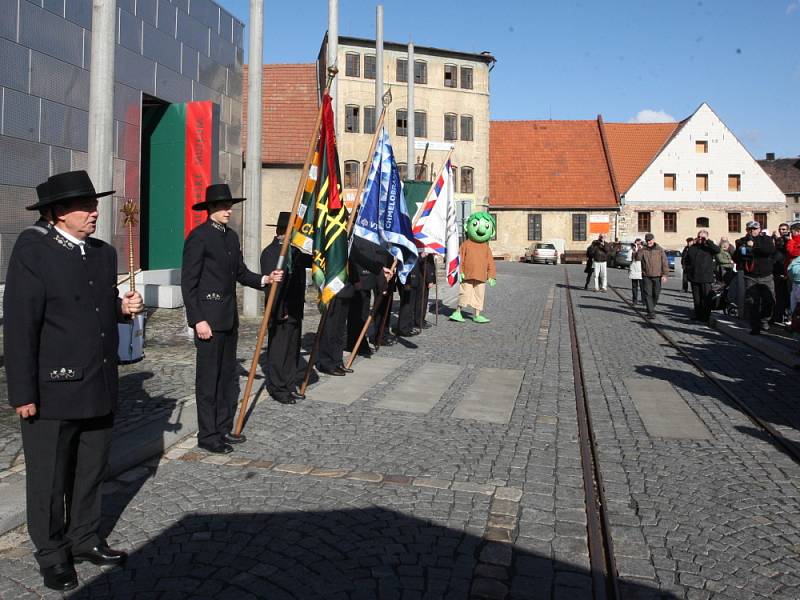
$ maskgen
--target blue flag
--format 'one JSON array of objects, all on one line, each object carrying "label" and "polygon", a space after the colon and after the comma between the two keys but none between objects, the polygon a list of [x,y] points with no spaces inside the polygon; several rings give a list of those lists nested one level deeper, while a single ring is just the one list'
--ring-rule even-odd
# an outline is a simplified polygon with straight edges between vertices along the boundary
[{"label": "blue flag", "polygon": [[385,248],[398,262],[398,277],[401,283],[405,283],[408,273],[412,270],[419,254],[413,239],[411,219],[407,211],[402,185],[387,130],[384,126],[379,135],[368,178],[366,183],[358,216],[355,222],[354,235]]}]

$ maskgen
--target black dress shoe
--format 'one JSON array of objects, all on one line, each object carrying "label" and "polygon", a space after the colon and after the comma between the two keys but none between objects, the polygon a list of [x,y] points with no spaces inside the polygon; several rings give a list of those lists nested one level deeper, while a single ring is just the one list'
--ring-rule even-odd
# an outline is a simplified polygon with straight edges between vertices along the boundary
[{"label": "black dress shoe", "polygon": [[124,564],[128,556],[126,552],[111,549],[106,543],[102,543],[86,551],[78,553],[73,553],[73,561],[77,564],[85,561],[100,566],[111,566]]},{"label": "black dress shoe", "polygon": [[291,392],[284,393],[278,393],[272,394],[273,399],[278,402],[282,404],[295,404],[296,400],[291,396]]},{"label": "black dress shoe", "polygon": [[45,586],[53,590],[61,592],[71,590],[77,587],[78,583],[77,575],[73,566],[68,563],[63,563],[43,568],[39,569],[43,577],[43,582]]},{"label": "black dress shoe", "polygon": [[204,444],[198,443],[198,447],[209,452],[217,454],[227,454],[233,452],[232,446],[227,443],[221,442],[217,444]]},{"label": "black dress shoe", "polygon": [[354,371],[353,369],[345,367],[344,365],[339,365],[336,369],[337,371],[342,373],[345,374],[353,373]]},{"label": "black dress shoe", "polygon": [[337,368],[331,369],[326,369],[318,368],[317,370],[321,373],[333,376],[343,376],[346,374]]},{"label": "black dress shoe", "polygon": [[306,399],[306,395],[299,392],[300,391],[294,390],[289,393],[289,396],[295,400],[304,400]]},{"label": "black dress shoe", "polygon": [[230,433],[222,436],[222,442],[229,444],[241,444],[247,441],[247,437],[243,434],[235,435],[237,434]]},{"label": "black dress shoe", "polygon": [[431,323],[425,322],[422,324],[422,329],[428,329],[432,327]]}]

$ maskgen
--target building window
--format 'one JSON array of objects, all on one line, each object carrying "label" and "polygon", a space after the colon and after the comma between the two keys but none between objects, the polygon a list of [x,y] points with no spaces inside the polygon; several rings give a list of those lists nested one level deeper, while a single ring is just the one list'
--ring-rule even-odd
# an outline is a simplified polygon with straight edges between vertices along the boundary
[{"label": "building window", "polygon": [[677,212],[664,212],[663,216],[664,220],[664,232],[669,233],[673,233],[677,232]]},{"label": "building window", "polygon": [[364,55],[364,78],[374,80],[376,77],[376,55]]},{"label": "building window", "polygon": [[360,110],[358,106],[352,105],[346,105],[345,110],[345,132],[354,133],[359,133],[360,129],[359,124]]},{"label": "building window", "polygon": [[767,218],[767,213],[763,212],[755,212],[754,215],[754,220],[760,224],[762,230],[766,230],[768,225]]},{"label": "building window", "polygon": [[586,241],[587,237],[587,214],[572,214],[572,237],[573,241]]},{"label": "building window", "polygon": [[461,80],[461,89],[473,89],[473,69],[470,67],[463,66],[460,68]]},{"label": "building window", "polygon": [[396,136],[407,136],[407,109],[397,109],[396,114]]},{"label": "building window", "polygon": [[637,231],[639,232],[646,233],[651,231],[651,213],[643,211],[644,212],[637,212]]},{"label": "building window", "polygon": [[461,141],[473,141],[473,118],[470,116],[463,115],[460,117],[461,137]]},{"label": "building window", "polygon": [[458,70],[458,66],[451,64],[444,64],[444,86],[448,88],[457,88]]},{"label": "building window", "polygon": [[696,191],[701,192],[708,191],[708,174],[696,174]]},{"label": "building window", "polygon": [[346,67],[345,72],[346,76],[356,77],[360,77],[360,54],[354,53],[346,53]]},{"label": "building window", "polygon": [[696,153],[698,153],[703,154],[708,153],[708,142],[706,141],[696,141],[695,143],[695,147]]},{"label": "building window", "polygon": [[423,61],[415,61],[414,66],[414,82],[417,84],[427,84],[427,63]]},{"label": "building window", "polygon": [[359,171],[360,163],[357,161],[344,161],[344,175],[343,188],[357,188],[359,183]]},{"label": "building window", "polygon": [[406,59],[397,59],[396,64],[396,80],[399,82],[407,82],[407,66],[408,64]]},{"label": "building window", "polygon": [[664,191],[676,191],[676,174],[664,174]]},{"label": "building window", "polygon": [[444,114],[444,141],[457,141],[457,115],[453,114]]},{"label": "building window", "polygon": [[469,167],[462,167],[461,170],[460,188],[460,192],[464,194],[470,194],[474,193],[474,172],[473,168]]},{"label": "building window", "polygon": [[492,241],[497,240],[497,225],[498,221],[497,217],[497,213],[489,213],[489,214],[494,222],[494,234],[491,239]]},{"label": "building window", "polygon": [[741,191],[741,175],[737,174],[728,174],[728,191],[733,192],[737,192]]},{"label": "building window", "polygon": [[364,109],[364,123],[363,132],[366,133],[371,134],[375,132],[376,120],[376,116],[375,107],[371,106],[365,106]]},{"label": "building window", "polygon": [[705,228],[709,227],[709,218],[707,217],[698,217],[696,220],[696,227],[701,228]]},{"label": "building window", "polygon": [[741,232],[741,213],[727,213],[728,227],[728,232],[735,233]]},{"label": "building window", "polygon": [[542,238],[542,214],[528,214],[528,241],[540,241]]},{"label": "building window", "polygon": [[427,113],[424,111],[415,111],[414,113],[415,119],[414,124],[415,134],[414,132],[415,137],[423,138],[427,138]]},{"label": "building window", "polygon": [[404,182],[407,178],[407,164],[405,163],[397,163],[398,171],[400,180]]}]

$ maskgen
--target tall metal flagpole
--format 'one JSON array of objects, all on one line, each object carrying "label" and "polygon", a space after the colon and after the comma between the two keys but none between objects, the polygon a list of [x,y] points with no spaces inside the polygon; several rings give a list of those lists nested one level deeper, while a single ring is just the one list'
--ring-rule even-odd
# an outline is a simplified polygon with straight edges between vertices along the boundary
[{"label": "tall metal flagpole", "polygon": [[[248,88],[246,170],[246,197],[250,200],[244,204],[243,217],[243,257],[246,264],[253,271],[260,272],[259,262],[261,239],[261,166],[262,128],[263,22],[263,0],[250,0],[250,14]],[[243,296],[243,314],[247,316],[256,316],[259,312],[258,308],[261,292],[251,288],[245,288]]]},{"label": "tall metal flagpole", "polygon": [[[88,125],[88,172],[97,190],[104,191],[113,189],[113,134],[114,78],[117,3],[104,0],[92,0],[92,37]],[[115,212],[111,210],[100,210],[94,236],[113,245],[113,237]]]},{"label": "tall metal flagpole", "polygon": [[[375,102],[376,112],[378,107],[382,106],[384,73],[384,49],[383,26],[383,5],[377,5],[376,10],[376,66],[375,89]],[[377,111],[374,117],[377,121]]]},{"label": "tall metal flagpole", "polygon": [[[328,11],[329,9],[328,24],[327,55],[326,58],[327,67],[337,66],[338,56],[338,0],[328,0]],[[336,79],[334,79],[330,91],[333,115],[334,115],[334,129],[338,132],[338,84]]]},{"label": "tall metal flagpole", "polygon": [[415,60],[414,51],[414,44],[410,41],[408,45],[407,72],[407,159],[407,179],[416,181],[417,177],[415,162],[415,140],[414,87],[415,71],[414,64]]}]

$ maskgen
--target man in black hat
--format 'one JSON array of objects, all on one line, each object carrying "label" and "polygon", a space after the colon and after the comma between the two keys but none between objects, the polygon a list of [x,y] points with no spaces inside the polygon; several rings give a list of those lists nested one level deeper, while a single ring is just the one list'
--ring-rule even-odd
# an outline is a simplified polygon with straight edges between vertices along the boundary
[{"label": "man in black hat", "polygon": [[236,295],[236,282],[258,289],[282,279],[282,270],[263,276],[251,271],[245,266],[237,234],[227,226],[235,203],[243,202],[246,198],[232,198],[227,184],[216,184],[207,187],[205,201],[193,205],[192,210],[207,210],[208,217],[206,221],[192,230],[184,242],[181,287],[189,326],[195,330],[196,362],[196,398],[198,417],[198,447],[214,453],[230,453],[233,449],[230,444],[244,443],[246,437],[231,435],[238,394],[238,371],[236,361],[236,351],[238,335],[238,311]]},{"label": "man in black hat", "polygon": [[[269,321],[269,334],[267,352],[267,389],[271,397],[282,404],[292,404],[305,397],[297,391],[296,386],[300,356],[306,285],[306,267],[311,267],[311,257],[289,245],[284,263],[286,276],[282,282],[276,284],[278,288]],[[276,226],[276,235],[272,242],[263,250],[260,258],[261,270],[264,274],[273,272],[277,266],[283,240],[290,222],[291,212],[280,212]]]},{"label": "man in black hat", "polygon": [[144,309],[142,299],[138,292],[128,292],[120,299],[116,288],[117,258],[114,247],[90,236],[95,232],[98,213],[98,198],[111,195],[113,191],[97,193],[85,170],[56,174],[36,188],[40,200],[27,209],[40,211],[42,218],[18,237],[8,266],[4,302],[4,351],[9,402],[21,419],[21,429],[26,465],[26,495],[28,530],[36,550],[35,554],[46,586],[62,592],[77,587],[77,576],[73,564],[87,561],[97,565],[123,564],[127,554],[111,549],[99,533],[101,514],[101,486],[107,462],[118,392],[117,352],[118,338],[117,324]]}]

